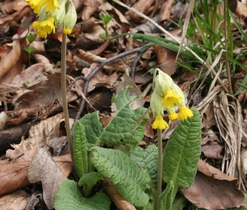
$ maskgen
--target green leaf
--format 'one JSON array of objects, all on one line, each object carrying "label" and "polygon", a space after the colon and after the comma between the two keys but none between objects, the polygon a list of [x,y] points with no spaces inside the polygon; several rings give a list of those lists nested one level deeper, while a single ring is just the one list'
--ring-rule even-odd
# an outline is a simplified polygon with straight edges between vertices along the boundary
[{"label": "green leaf", "polygon": [[86,140],[85,129],[82,124],[78,121],[77,120],[73,133],[73,153],[75,169],[78,176],[81,177],[88,172],[88,162],[87,151]]},{"label": "green leaf", "polygon": [[81,177],[78,183],[79,186],[83,186],[83,189],[86,189],[84,190],[92,188],[98,181],[103,179],[103,177],[100,173],[96,172],[91,172],[86,174],[82,177]]},{"label": "green leaf", "polygon": [[91,149],[92,155],[92,160],[91,158],[92,163],[100,173],[109,178],[116,186],[121,195],[128,201],[138,207],[143,207],[147,205],[149,200],[148,195],[143,191],[148,188],[150,180],[147,174],[140,170],[133,160],[122,152],[117,150],[106,149],[99,147],[94,147]]},{"label": "green leaf", "polygon": [[65,180],[61,185],[57,191],[55,197],[54,208],[57,210],[76,210],[74,209],[81,210],[96,210],[94,209],[101,210],[105,210],[110,209],[110,206],[111,202],[109,198],[106,194],[102,193],[97,193],[92,197],[88,199],[82,197],[76,182],[72,180]]},{"label": "green leaf", "polygon": [[196,109],[192,109],[193,117],[188,118],[188,119],[181,122],[172,133],[166,146],[165,151],[163,158],[163,179],[167,184],[171,180],[173,181],[175,190],[179,187],[183,187],[184,188],[188,187],[193,183],[197,169],[197,165],[199,160],[200,155],[201,141],[201,122],[199,113]]},{"label": "green leaf", "polygon": [[24,46],[23,49],[29,54],[30,54],[36,50],[36,48],[32,46],[26,47],[28,46]]},{"label": "green leaf", "polygon": [[36,36],[36,34],[33,34],[31,33],[27,35],[26,38],[27,39],[29,43],[31,43],[35,40]]},{"label": "green leaf", "polygon": [[173,197],[174,185],[172,180],[170,180],[167,185],[166,188],[161,194],[158,201],[158,210],[170,210],[172,209]]},{"label": "green leaf", "polygon": [[158,168],[158,148],[154,145],[150,145],[145,149],[144,149],[138,146],[134,148],[134,149],[130,154],[131,159],[146,173],[147,173],[151,181],[151,184],[153,191],[156,191],[157,187]]},{"label": "green leaf", "polygon": [[129,108],[129,104],[138,97],[126,95],[130,87],[127,87],[114,97],[113,100],[115,103],[118,110],[117,111],[107,126],[103,128],[103,127],[99,120],[98,112],[91,113],[84,116],[80,121],[85,128],[86,133],[86,137],[91,147],[93,145],[99,145],[100,142],[103,142],[109,145],[117,146],[125,143],[127,144],[136,145],[142,140],[144,133],[145,125],[149,117],[147,113],[145,116],[147,109],[142,107],[132,110]]},{"label": "green leaf", "polygon": [[105,14],[101,13],[100,16],[100,18],[104,23],[106,25],[110,22],[113,17],[113,15],[109,14]]}]

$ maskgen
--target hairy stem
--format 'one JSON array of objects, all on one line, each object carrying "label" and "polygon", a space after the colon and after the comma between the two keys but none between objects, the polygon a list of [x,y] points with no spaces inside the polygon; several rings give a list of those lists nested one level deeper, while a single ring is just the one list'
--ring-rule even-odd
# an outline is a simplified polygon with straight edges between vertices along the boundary
[{"label": "hairy stem", "polygon": [[73,165],[73,145],[72,138],[70,130],[69,118],[68,107],[66,89],[66,54],[67,48],[66,43],[67,35],[63,33],[62,38],[61,57],[61,86],[62,98],[63,110],[65,122],[66,131],[67,135],[68,143],[71,155],[72,163]]},{"label": "hairy stem", "polygon": [[162,154],[163,156],[162,151],[162,130],[158,129],[157,130],[158,146],[158,179],[157,190],[157,194],[155,200],[154,208],[155,210],[158,209],[158,200],[161,194],[162,190]]}]

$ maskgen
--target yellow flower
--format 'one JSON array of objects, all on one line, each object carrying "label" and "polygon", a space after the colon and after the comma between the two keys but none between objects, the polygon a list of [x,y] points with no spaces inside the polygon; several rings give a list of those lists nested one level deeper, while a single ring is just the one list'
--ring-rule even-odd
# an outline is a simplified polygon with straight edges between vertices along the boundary
[{"label": "yellow flower", "polygon": [[41,22],[39,27],[48,34],[52,33],[51,32],[55,33],[54,18],[52,17],[50,17],[46,20]]},{"label": "yellow flower", "polygon": [[[166,109],[168,113],[169,120],[184,120],[193,115],[192,111],[188,108],[186,106],[186,102],[185,97],[183,92],[174,82],[171,77],[163,72],[159,69],[156,69],[154,75],[154,90],[151,97],[150,102],[150,106],[154,116],[155,116],[155,120],[153,123],[152,128],[157,129],[164,129],[168,127],[167,123],[162,119],[164,109]],[[179,112],[178,114],[175,112],[176,108],[179,108]]]},{"label": "yellow flower", "polygon": [[37,13],[35,14],[39,13],[39,12],[41,8],[40,1],[38,0],[26,0],[27,2],[34,11],[34,13]]},{"label": "yellow flower", "polygon": [[178,118],[180,120],[185,120],[189,117],[192,117],[193,115],[193,114],[191,110],[185,106],[181,106],[179,109]]},{"label": "yellow flower", "polygon": [[167,122],[163,119],[162,115],[157,115],[156,117],[155,115],[155,120],[152,125],[153,130],[154,129],[158,129],[162,130],[167,128],[168,126]]},{"label": "yellow flower", "polygon": [[47,20],[43,21],[42,22],[38,21],[33,22],[32,26],[37,29],[37,34],[42,38],[46,38],[48,33],[49,35],[51,32],[55,33],[54,18],[52,17],[48,18]]},{"label": "yellow flower", "polygon": [[177,113],[175,112],[173,108],[167,108],[167,109],[169,120],[176,120],[178,117]]},{"label": "yellow flower", "polygon": [[57,0],[40,0],[39,3],[41,6],[41,7],[45,6],[45,11],[48,12],[52,13],[56,10],[54,9],[60,9],[59,5]]},{"label": "yellow flower", "polygon": [[175,93],[170,87],[166,87],[166,90],[162,104],[163,107],[168,108],[170,107],[171,108],[175,106],[176,105],[180,105],[181,103],[180,99],[182,98],[179,94]]}]

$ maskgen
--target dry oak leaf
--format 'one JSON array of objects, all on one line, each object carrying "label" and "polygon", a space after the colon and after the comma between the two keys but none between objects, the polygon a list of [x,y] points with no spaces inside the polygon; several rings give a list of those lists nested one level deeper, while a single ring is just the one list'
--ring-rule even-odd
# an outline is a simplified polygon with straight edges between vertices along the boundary
[{"label": "dry oak leaf", "polygon": [[247,204],[244,197],[243,193],[236,188],[237,183],[237,179],[232,177],[228,176],[219,170],[211,166],[204,161],[200,160],[198,166],[198,171],[196,175],[194,183],[190,187],[181,189],[181,190],[184,195],[188,200],[199,208],[214,210],[223,209],[233,208],[235,207],[239,208],[240,206],[247,207]]},{"label": "dry oak leaf", "polygon": [[3,162],[5,163],[0,163],[0,195],[2,195],[13,191],[29,184],[28,177],[27,179],[28,168],[30,164],[30,162],[14,163],[9,163]]},{"label": "dry oak leaf", "polygon": [[26,208],[27,202],[29,198],[29,194],[22,190],[17,190],[10,194],[5,195],[0,197],[0,209],[11,210],[24,210]]},{"label": "dry oak leaf", "polygon": [[[19,67],[18,62],[20,63],[20,60],[22,52],[23,46],[24,46],[26,42],[25,39],[18,39],[13,41],[13,46],[9,53],[6,54],[2,56],[0,63],[0,80],[10,71],[17,66]],[[23,69],[19,69],[20,71]],[[7,81],[5,78],[5,82]],[[11,81],[13,79],[12,77]]]},{"label": "dry oak leaf", "polygon": [[[67,175],[71,172],[72,168],[71,163],[69,156],[67,156],[66,161],[64,158],[63,160],[58,162],[60,164],[56,164],[49,155],[44,147],[39,149],[32,162],[28,170],[28,178],[31,183],[35,183],[41,181],[42,183],[43,191],[43,195],[44,201],[49,209],[53,209],[54,205],[55,194],[57,190],[62,183],[63,181],[67,179]],[[66,175],[59,169],[58,165],[63,168],[63,171],[65,171]]]}]

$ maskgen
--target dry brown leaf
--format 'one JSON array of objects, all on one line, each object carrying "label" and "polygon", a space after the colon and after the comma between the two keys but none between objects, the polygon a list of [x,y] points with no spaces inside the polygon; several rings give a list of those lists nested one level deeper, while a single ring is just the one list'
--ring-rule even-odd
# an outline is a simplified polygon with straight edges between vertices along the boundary
[{"label": "dry brown leaf", "polygon": [[118,208],[120,210],[136,210],[135,206],[127,201],[123,199],[123,198],[119,192],[117,190],[115,186],[111,181],[110,179],[106,178],[104,178],[103,183],[104,188],[107,192],[107,193],[111,198],[115,204]]},{"label": "dry brown leaf", "polygon": [[0,209],[9,210],[25,210],[29,196],[29,194],[22,190],[18,190],[10,194],[5,195],[0,197]]},{"label": "dry brown leaf", "polygon": [[[90,80],[88,88],[88,92],[92,91],[93,90],[98,87],[104,87],[109,88],[109,89],[113,87],[113,85],[117,80],[119,77],[117,73],[116,72],[110,75],[107,75],[102,72],[102,71],[100,71]],[[94,64],[89,67],[91,68],[84,68],[82,71],[83,75],[84,73],[85,77],[87,77],[97,65],[95,64]]]},{"label": "dry brown leaf", "polygon": [[[3,56],[2,57],[0,63],[0,79],[3,83],[3,78],[5,75],[4,82],[12,81],[13,77],[19,73],[22,69],[23,62],[21,58],[22,53],[23,51],[23,47],[26,43],[26,40],[24,39],[20,39],[18,40],[14,40],[13,42],[13,46],[9,53],[8,53]],[[8,75],[8,78],[6,74],[9,72],[12,73]],[[16,70],[13,72],[11,72],[12,68]]]},{"label": "dry brown leaf", "polygon": [[98,10],[98,7],[105,1],[103,0],[85,0],[83,6],[84,4],[83,9],[81,15],[82,20],[84,21],[88,19],[89,19],[89,18],[94,12]]},{"label": "dry brown leaf", "polygon": [[[155,0],[140,0],[138,1],[134,4],[132,8],[136,9],[138,11],[143,14],[147,15],[151,12],[152,12],[153,7]],[[127,11],[125,15],[130,17],[132,21],[137,22],[137,23],[142,21],[142,18],[138,15],[135,13],[131,11]]]},{"label": "dry brown leaf", "polygon": [[167,0],[169,1],[165,1],[162,5],[159,13],[160,14],[159,21],[165,21],[169,19],[170,19],[172,6],[174,1],[172,0]]},{"label": "dry brown leaf", "polygon": [[[130,24],[123,14],[109,3],[110,2],[104,2],[99,6],[99,10],[100,9],[104,11],[107,11],[112,14],[114,15],[114,19],[111,20],[109,24],[110,24],[111,27],[116,25],[115,21],[122,26],[118,28],[120,29],[119,34],[126,33],[130,30]],[[115,25],[112,25],[113,24]]]},{"label": "dry brown leaf", "polygon": [[60,122],[60,121],[63,117],[63,113],[61,113],[56,115],[41,121],[41,122],[33,126],[32,127],[29,132],[29,138],[20,142],[20,144],[12,145],[13,149],[10,149],[6,151],[6,157],[10,159],[11,160],[15,160],[15,162],[31,161],[39,148],[43,146],[47,138],[54,136],[54,133],[55,129]]},{"label": "dry brown leaf", "polygon": [[13,11],[17,11],[21,10],[26,6],[28,5],[26,1],[24,0],[17,0],[13,1],[11,3],[11,1],[6,3],[5,1],[0,7],[0,11],[4,13],[12,13]]},{"label": "dry brown leaf", "polygon": [[177,53],[168,49],[165,49],[164,47],[157,45],[154,48],[155,52],[157,56],[159,67],[161,70],[169,75],[171,75],[175,73],[176,71],[176,59]]},{"label": "dry brown leaf", "polygon": [[25,87],[29,87],[37,84],[41,82],[42,81],[47,80],[47,78],[43,73],[43,71],[44,67],[42,63],[36,63],[31,66],[23,71],[19,74],[13,78],[13,80],[10,84],[18,87],[22,87],[24,85]]},{"label": "dry brown leaf", "polygon": [[2,195],[13,191],[29,184],[29,182],[27,176],[28,172],[28,168],[30,164],[30,162],[14,163],[7,163],[7,165],[5,161],[2,165],[0,161],[0,195]]},{"label": "dry brown leaf", "polygon": [[40,148],[32,161],[28,170],[28,178],[31,183],[36,183],[40,181],[42,182],[43,190],[43,197],[46,204],[49,209],[53,209],[54,205],[55,194],[57,190],[64,180],[68,179],[67,178],[48,154],[45,147],[42,148]]},{"label": "dry brown leaf", "polygon": [[202,124],[207,128],[209,129],[210,128],[216,124],[215,116],[214,115],[213,107],[212,103],[210,103],[206,105],[205,108],[201,114],[203,116],[202,120]]},{"label": "dry brown leaf", "polygon": [[236,13],[235,14],[243,18],[247,18],[247,5],[246,3],[242,3],[241,1],[232,0],[234,1],[228,1],[233,3],[230,4],[230,6],[232,11]]},{"label": "dry brown leaf", "polygon": [[[125,87],[129,86],[133,87],[129,90],[128,94],[132,96],[135,96],[140,97],[142,94],[139,87],[137,86],[133,80],[129,75],[125,73],[121,78],[121,80],[116,82],[115,87],[116,85],[116,94],[123,90]],[[139,99],[133,101],[129,106],[130,108],[134,110],[138,108],[143,106],[145,102],[143,98],[139,98]],[[117,108],[113,108],[112,111],[115,111],[116,109]]]},{"label": "dry brown leaf", "polygon": [[202,140],[201,145],[202,145],[201,148],[201,152],[203,153],[204,157],[208,158],[219,159],[223,159],[223,156],[221,155],[223,148],[224,147],[220,145],[219,142],[214,140],[215,139],[210,139],[210,137],[206,137],[206,138]]},{"label": "dry brown leaf", "polygon": [[182,189],[181,190],[184,195],[188,200],[199,208],[208,209],[214,209],[216,210],[221,209],[225,209],[242,206],[247,207],[247,204],[244,197],[243,193],[236,188],[237,180],[233,178],[228,176],[217,169],[213,167],[201,160],[200,159],[198,166],[198,171],[196,175],[194,183],[190,187]]}]

